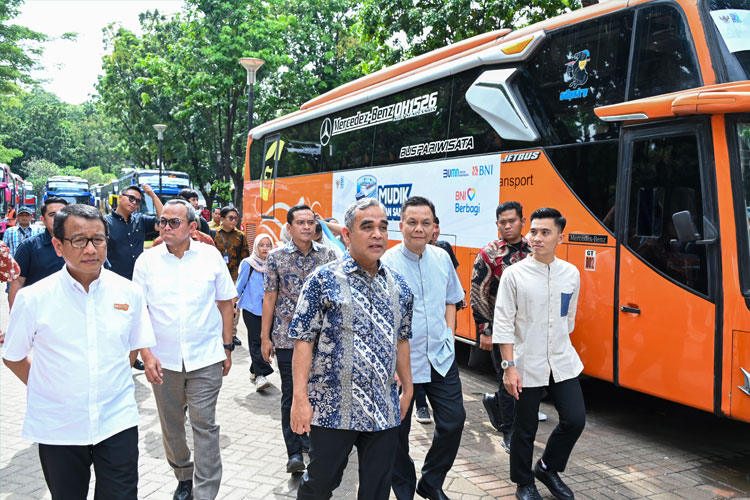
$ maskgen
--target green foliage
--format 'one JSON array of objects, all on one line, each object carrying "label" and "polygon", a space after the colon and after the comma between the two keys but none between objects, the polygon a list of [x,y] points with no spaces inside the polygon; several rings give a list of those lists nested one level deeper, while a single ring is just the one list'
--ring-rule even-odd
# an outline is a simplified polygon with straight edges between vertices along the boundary
[{"label": "green foliage", "polygon": [[504,28],[516,29],[580,7],[580,0],[512,0],[506,1],[476,0],[423,0],[416,2],[409,0],[364,0],[360,14],[363,36],[377,47],[376,66],[390,65],[483,33]]},{"label": "green foliage", "polygon": [[72,165],[82,169],[98,165],[106,172],[111,172],[116,166],[124,163],[124,156],[117,137],[113,135],[111,118],[101,112],[94,103],[86,103],[82,105],[72,105],[62,102],[53,94],[35,86],[30,92],[20,92],[13,98],[0,103],[0,135],[4,145],[17,153],[7,160],[14,169],[18,168],[24,158],[42,158],[59,165]]},{"label": "green foliage", "polygon": [[89,185],[98,184],[103,184],[108,182],[111,180],[116,179],[115,175],[111,173],[103,173],[102,169],[98,166],[94,166],[81,171],[78,171],[76,175],[88,181]]},{"label": "green foliage", "polygon": [[18,90],[18,83],[24,83],[29,84],[34,82],[28,74],[35,64],[35,56],[42,54],[39,45],[32,45],[33,42],[41,42],[47,39],[45,35],[22,26],[11,24],[10,21],[18,15],[20,6],[23,0],[4,0],[0,5],[0,100],[4,96],[14,93]]},{"label": "green foliage", "polygon": [[40,200],[42,197],[45,189],[45,185],[48,178],[54,175],[63,175],[63,169],[54,163],[44,159],[33,159],[23,162],[20,168],[21,174],[25,180],[33,184],[34,192]]}]

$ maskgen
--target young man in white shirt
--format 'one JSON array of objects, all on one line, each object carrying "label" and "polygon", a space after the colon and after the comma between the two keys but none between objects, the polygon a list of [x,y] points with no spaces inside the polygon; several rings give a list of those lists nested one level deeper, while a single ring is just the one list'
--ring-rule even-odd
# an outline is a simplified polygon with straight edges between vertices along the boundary
[{"label": "young man in white shirt", "polygon": [[[178,480],[178,485],[173,498],[177,500],[216,498],[219,490],[222,474],[219,437],[219,427],[215,422],[215,409],[223,377],[228,374],[231,366],[233,310],[233,300],[237,293],[221,254],[214,247],[192,240],[190,234],[197,226],[197,216],[193,207],[183,199],[172,199],[165,204],[159,223],[164,243],[143,253],[135,263],[133,281],[143,288],[157,343],[152,349],[141,349],[147,379],[152,383],[161,425],[166,456]],[[193,429],[194,443],[194,464],[191,459],[185,431],[185,406]]]},{"label": "young man in white shirt", "polygon": [[[510,480],[517,484],[516,498],[520,500],[542,500],[534,482],[535,477],[545,484],[557,499],[574,499],[573,494],[557,474],[564,471],[571,452],[585,425],[585,406],[578,378],[583,365],[569,338],[574,326],[581,277],[576,267],[555,257],[556,247],[564,241],[565,218],[554,208],[541,208],[531,214],[529,240],[533,252],[531,256],[505,269],[500,280],[494,316],[493,343],[500,344],[504,385],[509,394],[516,399],[515,412],[510,449]],[[545,388],[558,411],[559,423],[550,435],[542,457],[532,469],[534,441],[538,425],[537,413]]]},{"label": "young man in white shirt", "polygon": [[130,367],[138,349],[154,345],[155,341],[143,296],[139,288],[124,278],[101,268],[106,260],[108,227],[103,217],[93,206],[71,205],[58,210],[54,220],[52,245],[65,262],[63,269],[19,291],[11,314],[3,359],[14,374],[27,385],[27,409],[22,435],[26,439],[38,442],[43,473],[53,499],[87,498],[92,464],[96,475],[95,498],[136,500],[138,480],[138,412]]}]

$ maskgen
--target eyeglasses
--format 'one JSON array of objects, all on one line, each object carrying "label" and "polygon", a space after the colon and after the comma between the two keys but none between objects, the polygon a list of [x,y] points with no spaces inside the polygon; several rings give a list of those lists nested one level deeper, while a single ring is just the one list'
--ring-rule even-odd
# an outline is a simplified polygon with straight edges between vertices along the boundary
[{"label": "eyeglasses", "polygon": [[238,217],[236,216],[229,215],[225,217],[225,218],[231,221],[234,221],[238,219]]},{"label": "eyeglasses", "polygon": [[99,248],[107,244],[107,237],[101,236],[95,236],[90,238],[79,236],[80,237],[68,238],[63,238],[64,240],[69,241],[72,247],[78,249],[82,249],[87,247],[89,242],[91,242],[95,248]]},{"label": "eyeglasses", "polygon": [[167,219],[162,217],[159,221],[159,226],[162,228],[166,227],[168,224],[171,229],[176,229],[180,227],[182,220],[183,219],[177,218]]},{"label": "eyeglasses", "polygon": [[129,200],[132,203],[138,205],[142,203],[142,198],[127,194],[123,195],[126,196]]}]

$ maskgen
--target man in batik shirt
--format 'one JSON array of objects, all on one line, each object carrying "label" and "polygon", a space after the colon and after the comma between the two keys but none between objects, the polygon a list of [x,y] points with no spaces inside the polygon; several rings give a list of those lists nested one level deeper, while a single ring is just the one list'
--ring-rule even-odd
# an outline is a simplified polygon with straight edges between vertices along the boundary
[{"label": "man in batik shirt", "polygon": [[[340,482],[350,451],[356,445],[359,459],[359,499],[388,500],[394,458],[398,442],[398,426],[408,410],[412,395],[409,349],[413,301],[412,294],[403,276],[379,261],[387,246],[388,224],[384,207],[374,198],[365,198],[352,204],[346,212],[342,233],[349,249],[341,259],[320,267],[305,281],[288,335],[296,341],[293,361],[294,387],[291,421],[292,429],[297,433],[309,432],[311,445],[309,465],[298,490],[298,500],[314,500],[328,498]],[[400,400],[395,377],[397,372],[403,389]]]}]

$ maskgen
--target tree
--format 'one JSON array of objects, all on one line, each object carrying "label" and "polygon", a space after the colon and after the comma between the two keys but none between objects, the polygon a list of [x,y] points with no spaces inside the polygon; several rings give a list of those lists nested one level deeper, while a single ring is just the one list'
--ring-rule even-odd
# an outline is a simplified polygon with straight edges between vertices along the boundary
[{"label": "tree", "polygon": [[503,28],[517,29],[579,7],[581,0],[511,0],[498,2],[489,0],[422,0],[416,3],[411,0],[365,0],[359,15],[364,37],[377,47],[377,66],[387,66],[480,34]]},{"label": "tree", "polygon": [[84,170],[77,172],[78,176],[86,180],[90,185],[99,184],[103,184],[108,182],[117,178],[114,174],[108,173],[103,173],[101,167],[96,166],[94,167],[90,167]]}]

